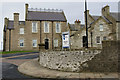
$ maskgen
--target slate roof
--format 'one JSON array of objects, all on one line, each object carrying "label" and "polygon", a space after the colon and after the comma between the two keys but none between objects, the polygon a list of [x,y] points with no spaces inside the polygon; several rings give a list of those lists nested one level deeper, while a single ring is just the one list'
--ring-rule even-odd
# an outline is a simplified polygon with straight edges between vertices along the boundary
[{"label": "slate roof", "polygon": [[120,13],[111,12],[110,14],[114,19],[115,17],[116,21],[120,21]]},{"label": "slate roof", "polygon": [[[9,20],[7,29],[14,29],[14,21],[13,20]],[[25,21],[19,21],[19,23],[21,23],[25,25]]]},{"label": "slate roof", "polygon": [[90,25],[91,25],[100,17],[101,17],[108,23],[113,23],[111,22],[104,16],[92,16],[95,21],[91,22]]},{"label": "slate roof", "polygon": [[8,25],[8,29],[14,29],[14,21],[9,20]]},{"label": "slate roof", "polygon": [[101,16],[92,16],[95,21]]},{"label": "slate roof", "polygon": [[81,24],[81,28],[82,28],[86,25],[83,24]]},{"label": "slate roof", "polygon": [[75,24],[70,24],[70,30],[73,31],[79,31],[75,28]]},{"label": "slate roof", "polygon": [[27,20],[35,20],[48,21],[67,21],[65,16],[63,12],[48,12],[34,11],[28,11],[27,18]]},{"label": "slate roof", "polygon": [[[70,30],[73,31],[78,31],[78,28],[77,30],[75,24],[70,24]],[[80,25],[82,29],[85,25],[84,24],[80,24]]]},{"label": "slate roof", "polygon": [[112,22],[108,20],[105,16],[102,16],[103,19],[108,23],[112,23]]}]

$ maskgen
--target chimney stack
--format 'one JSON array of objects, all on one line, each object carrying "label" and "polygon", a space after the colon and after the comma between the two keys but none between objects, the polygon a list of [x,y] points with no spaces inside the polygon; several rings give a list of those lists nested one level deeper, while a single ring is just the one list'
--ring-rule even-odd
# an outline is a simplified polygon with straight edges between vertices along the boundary
[{"label": "chimney stack", "polygon": [[109,7],[107,4],[106,6],[102,8],[102,15],[106,17],[108,17],[106,16],[110,14]]},{"label": "chimney stack", "polygon": [[14,28],[19,25],[19,13],[14,13]]},{"label": "chimney stack", "polygon": [[81,20],[80,22],[78,18],[78,21],[76,18],[76,21],[74,23],[79,25],[81,22]]},{"label": "chimney stack", "polygon": [[27,4],[25,4],[25,21],[27,19],[28,9],[29,5]]},{"label": "chimney stack", "polygon": [[76,18],[75,25],[75,29],[80,30],[80,26],[81,20],[80,22],[78,18],[78,21]]},{"label": "chimney stack", "polygon": [[7,29],[8,25],[9,18],[5,17],[4,20],[5,23],[4,24],[6,27]]}]

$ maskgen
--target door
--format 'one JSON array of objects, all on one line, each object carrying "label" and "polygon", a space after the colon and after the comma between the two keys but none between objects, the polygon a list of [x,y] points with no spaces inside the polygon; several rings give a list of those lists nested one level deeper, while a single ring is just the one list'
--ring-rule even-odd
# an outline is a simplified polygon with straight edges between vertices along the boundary
[{"label": "door", "polygon": [[85,36],[83,36],[83,47],[86,47],[87,45],[87,37]]},{"label": "door", "polygon": [[49,49],[49,39],[45,39],[45,49]]}]

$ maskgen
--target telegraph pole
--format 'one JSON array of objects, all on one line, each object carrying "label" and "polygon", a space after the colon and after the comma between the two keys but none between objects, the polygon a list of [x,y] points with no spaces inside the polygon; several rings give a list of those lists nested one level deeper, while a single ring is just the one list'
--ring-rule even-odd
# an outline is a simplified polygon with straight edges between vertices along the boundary
[{"label": "telegraph pole", "polygon": [[88,33],[87,20],[87,5],[86,0],[85,1],[85,18],[86,30],[86,46],[84,47],[88,48]]}]

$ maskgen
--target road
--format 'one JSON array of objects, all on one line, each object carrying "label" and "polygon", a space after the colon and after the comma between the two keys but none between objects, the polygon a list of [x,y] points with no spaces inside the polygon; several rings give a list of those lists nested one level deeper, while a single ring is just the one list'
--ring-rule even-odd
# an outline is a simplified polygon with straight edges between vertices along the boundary
[{"label": "road", "polygon": [[2,73],[1,77],[2,77],[3,80],[9,80],[7,79],[14,80],[27,80],[25,79],[30,80],[39,80],[41,79],[37,79],[26,75],[20,73],[20,71],[19,73],[17,69],[19,65],[20,65],[25,62],[35,58],[38,58],[38,52],[31,52],[27,53],[22,53],[8,54],[1,55],[0,65],[0,69]]}]

